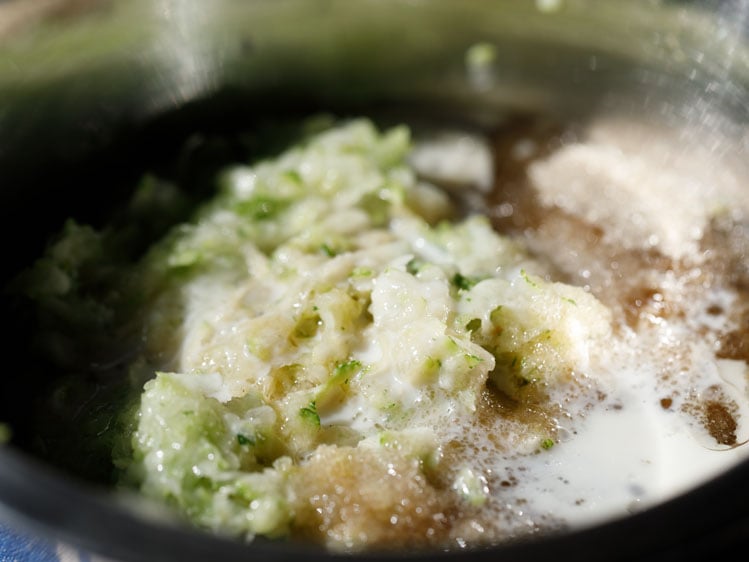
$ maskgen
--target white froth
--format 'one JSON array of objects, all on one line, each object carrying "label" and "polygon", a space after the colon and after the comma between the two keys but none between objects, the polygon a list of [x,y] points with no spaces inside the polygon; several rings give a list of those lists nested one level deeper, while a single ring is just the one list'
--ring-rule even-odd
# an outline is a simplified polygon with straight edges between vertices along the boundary
[{"label": "white froth", "polygon": [[588,130],[583,141],[566,145],[546,159],[535,162],[529,169],[529,174],[543,204],[558,207],[604,229],[606,239],[632,249],[656,249],[670,258],[696,257],[699,243],[711,218],[727,210],[747,212],[749,208],[745,187],[733,172],[733,167],[723,160],[725,139],[704,139],[698,143],[690,142],[685,133],[654,131],[646,126],[615,120],[597,122]]},{"label": "white froth", "polygon": [[477,135],[461,131],[447,131],[417,144],[409,157],[409,162],[416,172],[447,187],[473,187],[485,192],[491,188],[493,181],[493,167],[491,151],[486,140]]},{"label": "white froth", "polygon": [[653,167],[642,159],[625,154],[612,146],[579,144],[565,147],[549,159],[531,167],[530,174],[538,189],[543,203],[550,206],[556,206],[589,222],[604,227],[608,240],[620,242],[627,248],[658,248],[665,254],[676,258],[695,252],[709,217],[715,210],[716,202],[704,194],[699,184],[666,170],[653,174]]}]

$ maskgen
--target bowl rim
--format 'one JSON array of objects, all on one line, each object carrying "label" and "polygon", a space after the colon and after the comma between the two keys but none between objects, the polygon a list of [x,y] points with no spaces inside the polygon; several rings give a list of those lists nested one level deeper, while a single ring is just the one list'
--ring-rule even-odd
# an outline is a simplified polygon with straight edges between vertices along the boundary
[{"label": "bowl rim", "polygon": [[749,537],[749,460],[744,460],[712,479],[682,494],[639,512],[578,530],[535,535],[516,541],[471,550],[391,552],[334,553],[317,546],[261,539],[248,543],[235,539],[219,537],[190,527],[151,521],[113,500],[112,491],[70,477],[11,445],[0,446],[0,519],[22,530],[54,539],[89,552],[123,562],[187,562],[210,559],[228,561],[252,559],[259,561],[297,560],[308,558],[331,560],[350,559],[372,562],[403,559],[414,560],[455,560],[481,562],[503,558],[519,562],[545,559],[566,560],[699,559],[722,548],[728,549],[736,538]]}]

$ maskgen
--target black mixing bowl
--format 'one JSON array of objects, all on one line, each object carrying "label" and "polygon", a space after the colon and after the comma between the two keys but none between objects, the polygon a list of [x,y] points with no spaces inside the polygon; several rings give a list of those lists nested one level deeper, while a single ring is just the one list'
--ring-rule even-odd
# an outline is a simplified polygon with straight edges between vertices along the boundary
[{"label": "black mixing bowl", "polygon": [[[175,148],[197,131],[207,135],[249,130],[261,123],[323,111],[341,116],[373,115],[384,120],[429,118],[491,129],[515,115],[544,115],[566,122],[609,116],[647,124],[655,135],[686,127],[692,132],[679,142],[696,144],[709,137],[716,153],[732,155],[738,162],[749,162],[749,1],[561,0],[556,1],[398,0],[212,0],[82,0],[33,2],[17,0],[0,3],[0,198],[4,284],[41,253],[47,238],[69,217],[100,225],[126,197],[141,171],[175,157]],[[120,561],[282,560],[347,558],[300,545],[260,541],[248,545],[163,523],[125,505],[104,486],[69,473],[34,450],[33,403],[57,373],[33,353],[33,323],[8,297],[2,301],[6,332],[3,338],[4,375],[0,380],[0,420],[12,428],[13,439],[0,449],[0,516],[15,525]],[[470,560],[669,560],[702,559],[749,547],[749,465],[745,462],[684,495],[632,516],[574,532],[534,538],[486,550],[445,554],[400,552],[386,555],[351,555],[364,560],[399,558],[455,558]],[[491,63],[475,65],[467,54],[473,45],[492,45]],[[203,163],[219,163],[224,156],[207,155]]]}]

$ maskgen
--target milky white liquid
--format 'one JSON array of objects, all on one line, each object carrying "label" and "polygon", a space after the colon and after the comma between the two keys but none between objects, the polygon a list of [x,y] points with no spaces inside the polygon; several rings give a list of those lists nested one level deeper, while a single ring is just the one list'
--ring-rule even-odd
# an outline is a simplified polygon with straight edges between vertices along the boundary
[{"label": "milky white liquid", "polygon": [[[515,490],[517,497],[533,498],[533,510],[538,513],[550,513],[574,526],[585,526],[638,511],[668,499],[714,476],[749,455],[748,447],[710,449],[701,443],[706,437],[677,412],[664,409],[654,397],[658,395],[646,373],[633,370],[619,372],[622,380],[613,393],[618,409],[608,402],[591,411],[582,421],[574,424],[574,433],[544,454],[509,461],[510,471],[522,466],[526,467],[526,477],[520,480]],[[497,462],[496,471],[508,470]]]}]

